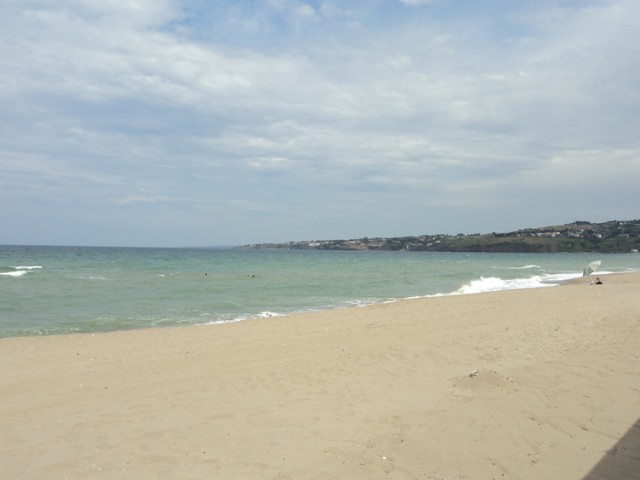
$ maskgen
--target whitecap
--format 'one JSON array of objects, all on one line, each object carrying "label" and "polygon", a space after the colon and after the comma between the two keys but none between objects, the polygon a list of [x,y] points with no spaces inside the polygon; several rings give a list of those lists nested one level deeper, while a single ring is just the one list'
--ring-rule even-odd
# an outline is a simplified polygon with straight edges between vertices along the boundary
[{"label": "whitecap", "polygon": [[508,279],[507,280],[497,277],[483,277],[473,280],[456,290],[453,294],[471,294],[487,292],[521,289],[537,288],[555,286],[565,281],[580,277],[576,274],[556,274],[552,275],[537,275],[526,278]]},{"label": "whitecap", "polygon": [[28,272],[25,270],[16,270],[18,271],[4,272],[0,272],[0,275],[6,276],[10,276],[17,277],[25,275]]},{"label": "whitecap", "polygon": [[493,266],[490,268],[496,269],[517,270],[541,269],[542,269],[542,267],[538,265],[532,264],[528,264],[530,265],[518,266],[509,267],[507,266]]}]

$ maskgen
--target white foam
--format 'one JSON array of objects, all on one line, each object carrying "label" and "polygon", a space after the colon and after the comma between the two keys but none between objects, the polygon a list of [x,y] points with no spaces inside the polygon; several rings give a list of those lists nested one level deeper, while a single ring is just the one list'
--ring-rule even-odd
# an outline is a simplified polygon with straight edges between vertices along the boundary
[{"label": "white foam", "polygon": [[520,270],[535,269],[539,269],[543,268],[538,265],[532,264],[528,265],[527,265],[516,267],[492,267],[495,268],[505,268],[511,270]]},{"label": "white foam", "polygon": [[579,274],[557,274],[553,275],[537,275],[526,278],[508,279],[507,280],[497,277],[484,277],[474,280],[464,285],[452,294],[471,294],[487,292],[521,289],[537,288],[555,286],[562,282],[575,278],[579,278]]},{"label": "white foam", "polygon": [[5,272],[0,272],[0,275],[6,276],[10,276],[17,277],[25,275],[28,272],[25,270],[17,270],[19,271]]},{"label": "white foam", "polygon": [[0,275],[6,276],[19,277],[24,275],[32,270],[38,269],[42,269],[42,266],[11,266],[10,268],[14,269],[14,271],[4,272],[0,272]]},{"label": "white foam", "polygon": [[256,317],[261,318],[270,318],[283,316],[285,315],[274,312],[265,311],[256,315]]}]

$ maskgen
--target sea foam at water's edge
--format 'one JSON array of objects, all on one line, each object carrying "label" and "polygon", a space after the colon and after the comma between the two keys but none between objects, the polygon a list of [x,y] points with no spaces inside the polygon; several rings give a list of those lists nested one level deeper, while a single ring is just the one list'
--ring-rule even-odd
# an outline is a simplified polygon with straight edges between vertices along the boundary
[{"label": "sea foam at water's edge", "polygon": [[472,294],[508,290],[538,288],[555,286],[561,283],[582,276],[579,274],[556,274],[554,275],[537,275],[526,278],[507,279],[503,279],[499,277],[483,277],[470,281],[451,294]]}]

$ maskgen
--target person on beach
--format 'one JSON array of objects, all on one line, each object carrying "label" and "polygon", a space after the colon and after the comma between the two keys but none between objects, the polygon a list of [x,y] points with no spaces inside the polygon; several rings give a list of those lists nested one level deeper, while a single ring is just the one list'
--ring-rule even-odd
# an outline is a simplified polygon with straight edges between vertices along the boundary
[{"label": "person on beach", "polygon": [[598,277],[596,277],[594,281],[591,282],[591,285],[601,285],[602,283],[601,279]]}]

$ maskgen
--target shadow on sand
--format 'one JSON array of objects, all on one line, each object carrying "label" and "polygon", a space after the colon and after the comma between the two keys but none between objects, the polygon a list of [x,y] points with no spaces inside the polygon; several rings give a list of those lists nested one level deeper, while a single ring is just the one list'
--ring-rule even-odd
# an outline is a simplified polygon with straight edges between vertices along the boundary
[{"label": "shadow on sand", "polygon": [[616,444],[613,448],[610,449],[600,461],[583,480],[623,480],[640,479],[640,418]]}]

